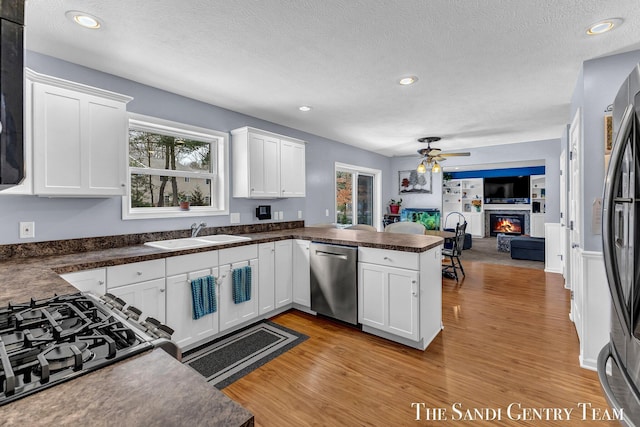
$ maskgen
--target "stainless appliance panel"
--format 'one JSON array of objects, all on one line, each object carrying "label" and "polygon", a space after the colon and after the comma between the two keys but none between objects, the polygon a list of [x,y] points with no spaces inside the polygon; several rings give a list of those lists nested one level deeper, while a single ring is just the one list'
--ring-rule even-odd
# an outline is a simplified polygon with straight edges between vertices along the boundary
[{"label": "stainless appliance panel", "polygon": [[[640,201],[638,175],[640,168],[639,148],[640,134],[640,66],[636,66],[615,97],[613,116],[615,141],[613,146],[605,181],[603,211],[603,247],[606,275],[612,299],[611,340],[603,349],[598,360],[598,373],[605,395],[613,408],[624,408],[624,425],[640,425],[640,267],[640,251],[634,250],[640,241],[640,227],[636,227],[636,210]],[[608,360],[611,373],[607,374]]]},{"label": "stainless appliance panel", "polygon": [[311,311],[353,324],[357,324],[357,247],[352,247],[326,244],[312,242],[310,246],[311,296]]}]

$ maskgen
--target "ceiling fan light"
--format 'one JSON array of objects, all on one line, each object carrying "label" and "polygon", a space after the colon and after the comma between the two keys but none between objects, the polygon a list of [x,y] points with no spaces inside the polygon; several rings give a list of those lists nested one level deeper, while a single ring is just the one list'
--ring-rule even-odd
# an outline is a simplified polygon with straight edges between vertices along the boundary
[{"label": "ceiling fan light", "polygon": [[439,162],[435,161],[433,167],[432,166],[432,171],[433,173],[437,173],[441,172],[441,166],[437,163]]},{"label": "ceiling fan light", "polygon": [[423,174],[427,172],[427,169],[424,163],[424,161],[421,161],[416,170],[418,173]]}]

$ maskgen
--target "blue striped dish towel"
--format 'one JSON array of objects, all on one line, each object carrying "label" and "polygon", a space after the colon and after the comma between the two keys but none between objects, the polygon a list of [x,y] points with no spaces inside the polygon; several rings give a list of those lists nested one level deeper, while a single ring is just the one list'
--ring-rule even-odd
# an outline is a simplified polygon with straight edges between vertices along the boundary
[{"label": "blue striped dish towel", "polygon": [[191,281],[193,312],[193,319],[198,319],[207,314],[215,313],[217,310],[217,302],[215,285],[216,281],[214,277],[209,275]]},{"label": "blue striped dish towel", "polygon": [[251,300],[251,294],[252,270],[251,266],[240,267],[232,271],[233,299],[234,303],[237,304]]}]

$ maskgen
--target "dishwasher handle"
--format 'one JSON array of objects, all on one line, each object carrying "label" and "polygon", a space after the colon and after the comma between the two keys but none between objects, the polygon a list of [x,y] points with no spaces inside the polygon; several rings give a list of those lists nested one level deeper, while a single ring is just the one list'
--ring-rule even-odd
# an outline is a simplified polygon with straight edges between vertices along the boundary
[{"label": "dishwasher handle", "polygon": [[348,260],[347,255],[336,253],[319,250],[316,250],[315,253],[316,256],[324,256],[346,260]]}]

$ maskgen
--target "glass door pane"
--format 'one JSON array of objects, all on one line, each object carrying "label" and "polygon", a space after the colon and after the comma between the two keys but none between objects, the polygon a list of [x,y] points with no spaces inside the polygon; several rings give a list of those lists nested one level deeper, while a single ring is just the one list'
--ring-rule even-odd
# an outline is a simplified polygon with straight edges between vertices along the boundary
[{"label": "glass door pane", "polygon": [[342,171],[336,171],[336,222],[339,224],[353,224],[353,173]]},{"label": "glass door pane", "polygon": [[357,211],[357,224],[362,224],[373,225],[373,199],[374,195],[373,180],[373,176],[358,174],[357,179],[357,198],[358,202]]}]

